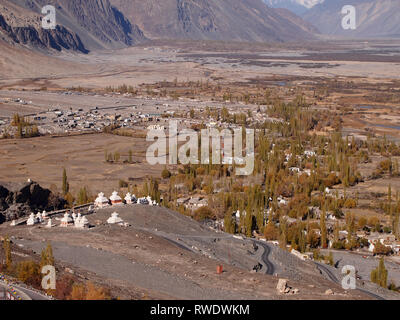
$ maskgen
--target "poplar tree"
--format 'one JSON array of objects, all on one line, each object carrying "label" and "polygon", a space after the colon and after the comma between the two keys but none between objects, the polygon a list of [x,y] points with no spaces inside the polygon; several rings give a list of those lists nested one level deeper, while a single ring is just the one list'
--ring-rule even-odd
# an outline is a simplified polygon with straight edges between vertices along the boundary
[{"label": "poplar tree", "polygon": [[64,167],[63,171],[62,184],[62,190],[64,197],[69,191],[69,184],[67,176],[66,170]]},{"label": "poplar tree", "polygon": [[321,214],[320,222],[321,232],[321,246],[322,248],[326,248],[327,246],[327,237],[326,220],[326,209],[324,204],[323,210]]},{"label": "poplar tree", "polygon": [[5,256],[5,263],[7,270],[10,270],[12,266],[12,265],[11,246],[9,237],[7,236],[5,236],[3,243],[4,252]]},{"label": "poplar tree", "polygon": [[377,284],[382,287],[387,288],[388,270],[385,268],[384,261],[383,257],[382,257],[379,262],[379,264],[377,268],[372,270],[371,273],[371,281]]}]

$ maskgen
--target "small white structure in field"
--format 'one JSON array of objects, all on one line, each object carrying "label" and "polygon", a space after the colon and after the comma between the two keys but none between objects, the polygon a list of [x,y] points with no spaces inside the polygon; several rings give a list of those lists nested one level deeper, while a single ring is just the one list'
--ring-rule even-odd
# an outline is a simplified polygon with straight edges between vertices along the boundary
[{"label": "small white structure in field", "polygon": [[44,210],[42,213],[42,219],[44,220],[48,218],[48,215],[46,211]]},{"label": "small white structure in field", "polygon": [[55,226],[56,225],[52,223],[52,219],[50,218],[49,217],[48,222],[46,226],[46,228],[51,228]]},{"label": "small white structure in field", "polygon": [[75,223],[77,216],[75,213],[75,212],[72,213],[72,218]]},{"label": "small white structure in field", "polygon": [[110,199],[112,205],[121,205],[122,203],[122,199],[118,194],[118,192],[114,191],[111,196]]},{"label": "small white structure in field", "polygon": [[98,196],[95,201],[95,207],[102,208],[107,207],[109,204],[109,200],[104,196],[104,192],[103,194],[102,192],[98,194]]},{"label": "small white structure in field", "polygon": [[38,214],[37,212],[36,218],[38,222],[39,223],[43,222],[42,216],[40,212]]},{"label": "small white structure in field", "polygon": [[85,216],[81,216],[81,215],[79,212],[78,215],[76,219],[75,220],[75,227],[80,229],[84,229],[89,228],[89,222]]},{"label": "small white structure in field", "polygon": [[116,212],[115,211],[107,221],[108,224],[122,224],[125,222],[118,216],[120,215]]},{"label": "small white structure in field", "polygon": [[16,220],[13,220],[10,225],[11,226],[16,226]]},{"label": "small white structure in field", "polygon": [[124,200],[125,200],[127,204],[133,204],[137,202],[136,196],[134,195],[132,195],[128,192],[126,195]]},{"label": "small white structure in field", "polygon": [[63,227],[67,227],[72,224],[73,224],[74,221],[73,220],[69,213],[67,213],[69,212],[65,213],[63,219],[62,217],[60,226]]},{"label": "small white structure in field", "polygon": [[31,213],[27,221],[27,225],[31,226],[38,223],[36,216],[32,213]]}]

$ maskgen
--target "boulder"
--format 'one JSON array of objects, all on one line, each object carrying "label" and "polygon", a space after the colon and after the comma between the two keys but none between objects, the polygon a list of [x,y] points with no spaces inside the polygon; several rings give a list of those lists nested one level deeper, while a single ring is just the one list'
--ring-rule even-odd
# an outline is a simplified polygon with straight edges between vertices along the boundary
[{"label": "boulder", "polygon": [[328,289],[325,291],[325,295],[333,295],[334,294],[332,289]]},{"label": "boulder", "polygon": [[287,288],[288,290],[287,285],[288,280],[286,279],[280,279],[278,280],[277,289],[278,293],[282,294],[285,293],[285,292]]},{"label": "boulder", "polygon": [[50,190],[42,188],[39,184],[32,181],[29,181],[25,183],[0,183],[0,224],[4,222],[11,221],[22,217],[28,215],[32,212],[43,211],[43,210],[50,211],[63,209],[65,204],[65,200],[59,196],[54,194]]}]

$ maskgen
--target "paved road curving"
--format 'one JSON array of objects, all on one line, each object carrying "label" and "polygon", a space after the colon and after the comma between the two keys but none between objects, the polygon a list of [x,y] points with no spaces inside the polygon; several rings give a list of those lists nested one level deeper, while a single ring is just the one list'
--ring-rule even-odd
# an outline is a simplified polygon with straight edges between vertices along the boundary
[{"label": "paved road curving", "polygon": [[261,241],[255,241],[258,245],[263,247],[264,251],[261,258],[263,262],[266,266],[266,274],[273,275],[275,268],[273,264],[269,259],[269,256],[271,252],[271,248],[265,243]]}]

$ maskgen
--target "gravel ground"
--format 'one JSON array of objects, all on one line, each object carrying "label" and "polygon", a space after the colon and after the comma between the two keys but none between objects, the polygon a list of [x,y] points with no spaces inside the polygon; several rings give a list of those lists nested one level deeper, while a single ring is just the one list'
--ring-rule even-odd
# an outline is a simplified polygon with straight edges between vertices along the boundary
[{"label": "gravel ground", "polygon": [[[86,247],[71,246],[64,243],[52,242],[53,249],[55,258],[94,273],[101,277],[112,279],[121,280],[136,286],[143,287],[156,291],[160,291],[167,295],[180,299],[252,299],[254,296],[231,292],[221,289],[202,288],[197,284],[189,279],[185,279],[184,275],[180,276],[168,273],[160,269],[131,260],[119,255],[104,251]],[[39,252],[46,247],[46,243],[39,241],[32,242],[32,241],[17,240],[16,243],[32,248],[34,251]]]},{"label": "gravel ground", "polygon": [[[384,289],[370,282],[370,277],[371,271],[377,267],[379,263],[379,258],[368,254],[350,253],[352,252],[331,251],[335,262],[339,261],[338,268],[329,267],[339,280],[343,278],[341,271],[344,265],[354,266],[358,275],[361,279],[357,283],[357,287],[361,289],[365,289],[382,296],[387,299],[393,299],[400,300],[400,294],[395,292]],[[388,271],[388,284],[392,281],[398,286],[400,285],[400,266],[396,263],[389,261],[385,258],[385,266]]]}]

